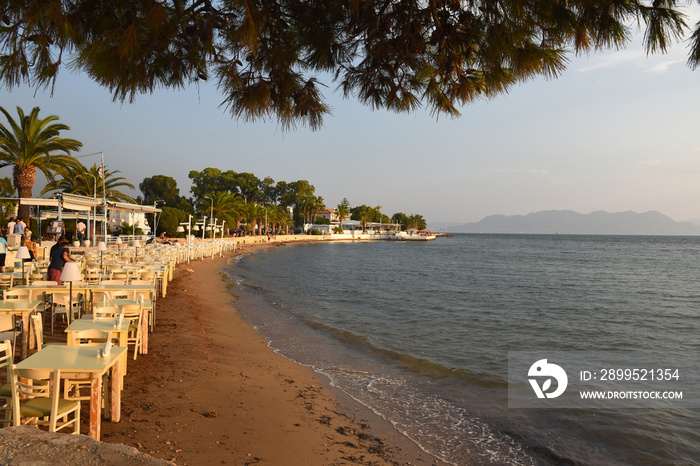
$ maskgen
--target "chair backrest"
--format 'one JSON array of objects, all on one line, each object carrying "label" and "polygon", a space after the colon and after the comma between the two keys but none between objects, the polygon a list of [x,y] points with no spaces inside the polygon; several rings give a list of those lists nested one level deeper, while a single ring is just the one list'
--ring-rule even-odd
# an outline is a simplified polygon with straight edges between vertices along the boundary
[{"label": "chair backrest", "polygon": [[134,279],[129,283],[132,285],[153,285],[153,281],[141,279]]},{"label": "chair backrest", "polygon": [[30,290],[3,290],[3,300],[14,299],[29,299]]},{"label": "chair backrest", "polygon": [[137,304],[132,304],[121,306],[121,310],[123,313],[125,318],[138,319],[134,323],[140,326],[141,318],[143,311],[143,306],[141,302]]},{"label": "chair backrest", "polygon": [[133,299],[133,293],[132,291],[122,290],[117,290],[112,293],[113,300],[114,299]]},{"label": "chair backrest", "polygon": [[12,342],[9,340],[0,341],[0,368],[9,366],[9,365],[13,364],[13,351]]},{"label": "chair backrest", "polygon": [[101,283],[101,284],[106,285],[124,285],[125,280],[115,280],[110,279],[106,280],[102,280]]},{"label": "chair backrest", "polygon": [[15,321],[14,316],[10,314],[0,313],[0,332],[8,332],[16,333]]},{"label": "chair backrest", "polygon": [[37,348],[39,351],[43,345],[43,323],[41,315],[34,314],[30,316],[31,320],[32,328],[35,336]]},{"label": "chair backrest", "polygon": [[[53,371],[30,369],[18,369],[15,364],[11,364],[8,374],[11,382],[13,395],[13,402],[20,399],[45,398],[51,397],[54,387],[59,387],[60,377],[60,371],[57,369]],[[17,418],[20,414],[18,409],[14,414]]]},{"label": "chair backrest", "polygon": [[33,282],[33,285],[42,286],[58,285],[59,284],[55,281],[45,280],[38,280]]},{"label": "chair backrest", "polygon": [[87,329],[85,330],[73,332],[74,341],[74,345],[81,345],[106,342],[107,340],[112,338],[111,332],[103,330],[91,329]]},{"label": "chair backrest", "polygon": [[93,310],[93,320],[101,319],[106,318],[115,318],[122,311],[118,308],[113,306],[95,306]]},{"label": "chair backrest", "polygon": [[0,274],[0,286],[7,286],[11,287],[13,284],[14,280],[14,276],[11,274],[6,273],[4,274]]}]

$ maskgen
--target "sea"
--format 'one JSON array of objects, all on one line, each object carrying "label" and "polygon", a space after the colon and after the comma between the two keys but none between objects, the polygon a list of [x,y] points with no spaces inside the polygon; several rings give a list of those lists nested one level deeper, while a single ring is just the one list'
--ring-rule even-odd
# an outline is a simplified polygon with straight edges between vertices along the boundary
[{"label": "sea", "polygon": [[[423,450],[447,464],[541,465],[554,464],[611,465],[700,465],[700,408],[690,400],[699,394],[686,385],[686,404],[648,402],[636,407],[589,406],[570,408],[512,408],[509,397],[509,354],[532,350],[546,357],[559,352],[625,354],[624,368],[633,369],[635,354],[658,357],[659,365],[672,368],[675,358],[690,357],[695,372],[700,368],[700,237],[456,234],[428,242],[375,241],[323,242],[271,247],[264,252],[238,256],[226,269],[239,313],[282,355],[312,368],[334,387],[383,418]],[[665,380],[663,388],[672,387],[674,380]],[[686,366],[680,376],[689,374]]]}]

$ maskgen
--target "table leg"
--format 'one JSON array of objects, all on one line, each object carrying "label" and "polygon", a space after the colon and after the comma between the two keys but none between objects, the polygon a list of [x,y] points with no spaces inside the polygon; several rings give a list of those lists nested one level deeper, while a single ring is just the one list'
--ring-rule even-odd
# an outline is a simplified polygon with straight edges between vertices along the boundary
[{"label": "table leg", "polygon": [[146,315],[146,321],[144,324],[142,316],[142,341],[141,343],[142,347],[142,354],[148,354],[148,327],[149,329],[147,318],[148,320],[148,312],[145,308],[141,311]]},{"label": "table leg", "polygon": [[23,340],[20,357],[21,359],[25,359],[27,357],[29,346],[29,338],[32,333],[29,328],[29,316],[26,312],[22,314],[22,334]]},{"label": "table leg", "polygon": [[112,369],[111,380],[111,422],[120,422],[121,414],[121,394],[123,381],[122,368],[123,361],[119,359]]},{"label": "table leg", "polygon": [[91,379],[90,413],[89,436],[98,441],[100,440],[101,430],[101,419],[102,397],[102,373],[91,373],[90,377]]}]

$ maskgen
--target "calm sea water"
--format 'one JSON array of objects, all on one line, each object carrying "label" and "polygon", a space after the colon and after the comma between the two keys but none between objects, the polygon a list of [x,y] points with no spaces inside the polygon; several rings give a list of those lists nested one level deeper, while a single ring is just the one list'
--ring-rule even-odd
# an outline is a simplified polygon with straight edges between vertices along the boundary
[{"label": "calm sea water", "polygon": [[278,351],[328,377],[332,384],[386,419],[426,451],[448,463],[461,464],[700,464],[700,409],[509,409],[507,397],[508,352],[541,349],[572,351],[639,351],[662,355],[675,351],[700,356],[700,237],[658,237],[535,235],[457,235],[427,243],[387,242],[328,243],[274,247],[265,252],[239,257],[235,264],[225,270],[235,285],[233,290],[244,318],[256,327]]}]

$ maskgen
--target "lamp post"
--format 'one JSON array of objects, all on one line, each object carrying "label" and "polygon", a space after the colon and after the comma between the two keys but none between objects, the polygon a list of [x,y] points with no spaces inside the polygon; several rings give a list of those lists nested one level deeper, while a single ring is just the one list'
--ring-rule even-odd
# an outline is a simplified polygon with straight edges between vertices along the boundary
[{"label": "lamp post", "polygon": [[[206,196],[205,196],[202,198],[209,199],[211,202],[210,217],[209,217],[210,219],[213,218],[213,198]],[[211,234],[213,235],[213,233]],[[213,238],[213,236],[211,237]]]},{"label": "lamp post", "polygon": [[132,245],[135,249],[134,263],[138,262],[137,261],[138,255],[138,249],[141,245],[140,246],[140,241],[135,239],[134,241],[133,239]]},{"label": "lamp post", "polygon": [[[157,234],[157,212],[154,212],[154,229],[153,231],[154,239]],[[157,209],[157,205],[159,202],[164,203],[165,201],[161,199],[159,199],[154,201],[154,209]]]},{"label": "lamp post", "polygon": [[20,262],[22,270],[22,281],[26,286],[25,273],[24,263],[23,259],[28,259],[32,258],[27,247],[25,246],[20,246],[16,254],[16,259],[21,259],[22,261]]},{"label": "lamp post", "polygon": [[216,230],[216,224],[218,219],[215,218],[214,221],[212,228],[212,245],[211,249],[212,249],[211,256],[212,260],[214,256],[214,251],[215,247],[214,243]]},{"label": "lamp post", "polygon": [[79,265],[75,262],[66,262],[63,269],[61,276],[61,282],[69,282],[70,291],[69,292],[69,305],[67,311],[67,317],[68,325],[70,325],[72,318],[72,281],[81,281],[82,277]]},{"label": "lamp post", "polygon": [[101,266],[100,271],[101,269],[101,273],[104,273],[103,260],[103,252],[107,249],[106,244],[104,241],[100,241],[97,246],[97,250],[100,252]]},{"label": "lamp post", "polygon": [[191,223],[192,217],[193,216],[189,215],[187,223],[180,223],[176,231],[180,232],[184,232],[184,225],[187,225],[187,259],[188,265],[190,262],[190,253],[191,231]]},{"label": "lamp post", "polygon": [[[92,243],[90,244],[96,244],[96,223],[97,209],[96,204],[94,207],[93,205],[94,212],[93,216],[92,237]],[[97,200],[96,199],[96,176],[89,173],[87,173],[87,175],[93,177],[94,184],[93,185],[93,199]],[[88,232],[88,238],[90,238],[90,232]],[[88,223],[88,229],[90,228],[89,225],[89,220]]]}]

